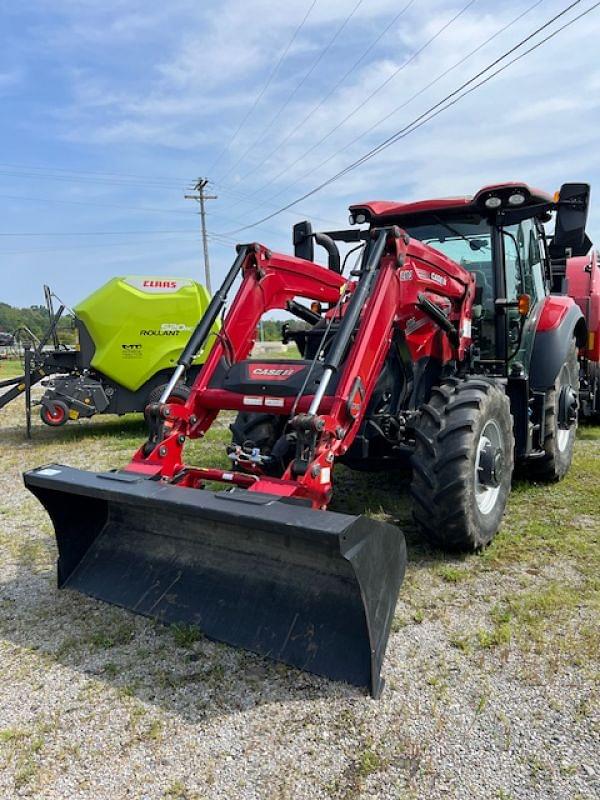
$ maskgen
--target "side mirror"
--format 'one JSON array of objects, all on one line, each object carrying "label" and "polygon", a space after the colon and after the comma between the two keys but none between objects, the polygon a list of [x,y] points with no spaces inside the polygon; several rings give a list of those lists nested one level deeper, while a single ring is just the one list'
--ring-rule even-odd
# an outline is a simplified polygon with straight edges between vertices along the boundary
[{"label": "side mirror", "polygon": [[587,254],[592,244],[586,233],[586,227],[589,207],[590,193],[590,185],[585,183],[567,183],[562,186],[559,193],[554,235],[549,249],[552,259],[563,259],[567,250],[570,250],[572,255],[579,256]]},{"label": "side mirror", "polygon": [[293,227],[293,237],[294,253],[297,258],[301,258],[310,261],[314,261],[314,243],[312,227],[311,223],[307,220],[297,223]]}]

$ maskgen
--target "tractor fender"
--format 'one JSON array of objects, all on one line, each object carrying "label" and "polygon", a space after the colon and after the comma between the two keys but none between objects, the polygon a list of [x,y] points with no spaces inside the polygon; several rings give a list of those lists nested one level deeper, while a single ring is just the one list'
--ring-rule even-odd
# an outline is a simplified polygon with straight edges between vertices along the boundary
[{"label": "tractor fender", "polygon": [[573,338],[579,347],[585,346],[587,335],[587,329],[584,317],[579,307],[571,297],[551,295],[545,298],[536,328],[532,350],[529,378],[531,389],[545,391],[553,387],[557,376],[568,355]]}]

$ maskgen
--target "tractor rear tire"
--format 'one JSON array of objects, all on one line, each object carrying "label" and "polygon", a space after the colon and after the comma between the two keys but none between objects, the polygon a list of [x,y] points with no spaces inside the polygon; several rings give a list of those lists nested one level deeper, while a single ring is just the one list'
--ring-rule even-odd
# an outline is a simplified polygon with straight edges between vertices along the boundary
[{"label": "tractor rear tire", "polygon": [[577,405],[572,410],[574,418],[569,427],[564,427],[567,422],[561,422],[561,392],[566,392],[571,386],[577,398],[579,390],[579,367],[576,342],[574,340],[567,357],[557,376],[554,387],[546,392],[545,405],[545,428],[544,455],[530,460],[525,471],[526,476],[531,479],[547,482],[556,482],[565,477],[572,463],[577,427]]},{"label": "tractor rear tire", "polygon": [[420,408],[420,418],[415,431],[416,444],[412,460],[413,475],[411,488],[414,518],[428,539],[435,545],[453,551],[477,551],[489,544],[501,524],[510,490],[514,461],[514,441],[509,399],[502,387],[492,380],[481,378],[468,378],[463,380],[452,379],[433,389],[429,402]]}]

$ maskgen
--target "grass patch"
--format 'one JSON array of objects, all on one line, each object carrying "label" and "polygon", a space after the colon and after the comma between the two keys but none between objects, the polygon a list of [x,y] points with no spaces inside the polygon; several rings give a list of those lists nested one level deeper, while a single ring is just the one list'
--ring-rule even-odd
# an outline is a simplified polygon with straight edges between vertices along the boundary
[{"label": "grass patch", "polygon": [[24,371],[20,359],[8,359],[0,359],[0,381],[13,377],[22,376]]},{"label": "grass patch", "polygon": [[89,645],[96,649],[110,649],[117,646],[126,644],[130,642],[134,636],[135,631],[134,627],[131,623],[123,622],[115,624],[109,628],[97,630],[91,633],[88,639]]},{"label": "grass patch", "polygon": [[472,650],[471,640],[468,636],[462,635],[454,634],[450,636],[450,644],[455,648],[468,655]]},{"label": "grass patch", "polygon": [[170,630],[177,646],[188,650],[194,644],[204,637],[198,626],[178,623],[170,626]]},{"label": "grass patch", "polygon": [[483,629],[479,629],[476,636],[480,647],[485,649],[489,649],[496,646],[509,644],[511,640],[511,631],[510,626],[506,623],[496,626],[491,630]]},{"label": "grass patch", "polygon": [[26,737],[27,733],[23,730],[12,728],[7,728],[9,729],[0,730],[0,744],[3,744],[17,741]]},{"label": "grass patch", "polygon": [[164,800],[196,800],[199,796],[195,793],[190,792],[185,785],[181,781],[177,780],[170,785],[166,790],[163,796]]},{"label": "grass patch", "polygon": [[365,778],[381,769],[383,765],[383,762],[381,758],[375,751],[370,748],[366,748],[360,755],[356,764],[358,774],[361,778]]},{"label": "grass patch", "polygon": [[158,741],[162,739],[163,735],[164,726],[163,721],[157,718],[157,719],[152,720],[146,732],[146,738],[154,741]]},{"label": "grass patch", "polygon": [[9,728],[0,731],[0,746],[6,753],[13,763],[14,773],[13,782],[15,790],[19,791],[35,780],[39,769],[38,755],[44,747],[44,737],[50,730],[50,726],[45,723],[39,723],[29,730]]},{"label": "grass patch", "polygon": [[442,564],[435,569],[435,573],[444,581],[448,583],[459,583],[465,580],[468,576],[467,570],[446,564]]}]

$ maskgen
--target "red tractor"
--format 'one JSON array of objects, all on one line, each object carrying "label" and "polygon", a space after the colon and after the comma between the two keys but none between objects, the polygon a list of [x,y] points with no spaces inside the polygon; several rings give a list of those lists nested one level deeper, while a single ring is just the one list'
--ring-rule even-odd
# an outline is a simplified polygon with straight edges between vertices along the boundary
[{"label": "red tractor", "polygon": [[[394,525],[326,510],[333,494],[336,461],[365,471],[411,464],[414,517],[432,542],[448,549],[475,550],[488,544],[501,524],[515,464],[534,480],[556,481],[566,474],[572,459],[578,415],[600,412],[600,268],[585,232],[590,190],[586,184],[566,184],[555,198],[518,183],[486,187],[471,197],[405,203],[375,202],[351,206],[351,230],[315,234],[307,222],[294,227],[295,256],[274,253],[261,244],[240,245],[233,266],[190,339],[160,401],[148,407],[149,436],[125,469],[97,474],[54,464],[25,473],[25,483],[46,507],[55,525],[59,551],[59,584],[164,620],[197,624],[206,635],[322,675],[381,690],[380,670],[406,562],[404,536]],[[187,439],[203,437],[221,410],[236,412],[226,468],[186,465],[182,452]],[[250,359],[260,317],[276,309],[294,314],[303,324],[285,327],[284,338],[297,343],[301,359]],[[215,327],[235,280],[242,279],[209,355],[185,403],[166,402]],[[348,276],[337,247],[341,240],[359,254]],[[327,249],[329,269],[314,263],[314,243]],[[556,214],[554,235],[549,241],[543,225]]]}]

